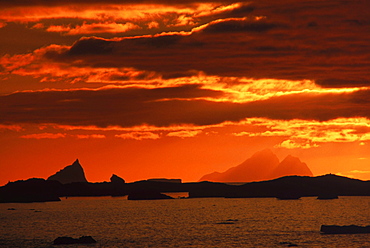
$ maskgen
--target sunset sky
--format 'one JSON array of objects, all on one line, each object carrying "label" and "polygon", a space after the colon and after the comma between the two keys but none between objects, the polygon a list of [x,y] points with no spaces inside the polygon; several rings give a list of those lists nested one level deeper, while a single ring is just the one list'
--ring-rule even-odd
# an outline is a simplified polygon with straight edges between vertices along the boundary
[{"label": "sunset sky", "polygon": [[280,0],[254,0],[245,2],[201,0],[172,1],[168,0],[92,0],[88,1],[72,0],[0,0],[0,185],[13,181],[33,177],[46,178],[78,158],[90,182],[108,181],[113,172],[129,182],[154,177],[180,178],[184,181],[197,181],[205,174],[215,171],[221,172],[241,163],[257,151],[269,148],[281,159],[290,154],[298,157],[309,166],[314,175],[333,173],[370,181],[370,2],[366,0]]}]

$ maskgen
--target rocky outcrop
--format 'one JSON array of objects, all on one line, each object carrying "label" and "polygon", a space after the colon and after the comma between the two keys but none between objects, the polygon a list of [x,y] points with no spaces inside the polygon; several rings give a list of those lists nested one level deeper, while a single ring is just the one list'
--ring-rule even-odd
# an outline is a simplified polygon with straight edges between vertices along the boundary
[{"label": "rocky outcrop", "polygon": [[306,164],[302,162],[298,158],[288,155],[283,161],[279,163],[279,160],[275,154],[269,149],[264,150],[256,153],[250,158],[245,161],[241,164],[235,167],[233,167],[222,173],[216,172],[203,176],[199,181],[226,182],[247,182],[269,180],[285,176],[295,175],[302,176],[314,176]]},{"label": "rocky outcrop", "polygon": [[66,166],[66,167],[55,174],[49,177],[47,180],[51,180],[58,181],[63,184],[81,182],[87,182],[82,166],[80,164],[78,159],[76,159],[76,160],[72,165]]},{"label": "rocky outcrop", "polygon": [[118,176],[114,174],[113,174],[110,179],[110,182],[112,187],[111,196],[122,196],[127,195],[127,194],[124,187],[125,185],[125,180]]},{"label": "rocky outcrop", "polygon": [[120,186],[124,185],[125,181],[125,180],[118,176],[117,175],[113,174],[110,179],[110,182],[114,185]]}]

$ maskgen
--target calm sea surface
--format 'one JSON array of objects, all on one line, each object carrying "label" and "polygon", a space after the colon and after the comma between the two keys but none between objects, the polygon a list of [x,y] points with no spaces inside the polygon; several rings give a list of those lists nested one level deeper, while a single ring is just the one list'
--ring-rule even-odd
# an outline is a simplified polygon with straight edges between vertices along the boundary
[{"label": "calm sea surface", "polygon": [[90,198],[72,197],[58,202],[21,204],[0,204],[0,247],[52,247],[53,240],[60,236],[70,236],[76,238],[86,235],[90,235],[98,241],[94,245],[70,245],[66,247],[286,247],[296,245],[300,247],[370,247],[370,234],[330,235],[322,235],[319,231],[321,224],[355,225],[370,225],[370,197],[341,197],[336,200],[318,200],[308,197],[297,200],[279,200],[272,198],[231,199],[217,198],[183,199],[144,201],[129,201],[124,198],[98,197]]}]

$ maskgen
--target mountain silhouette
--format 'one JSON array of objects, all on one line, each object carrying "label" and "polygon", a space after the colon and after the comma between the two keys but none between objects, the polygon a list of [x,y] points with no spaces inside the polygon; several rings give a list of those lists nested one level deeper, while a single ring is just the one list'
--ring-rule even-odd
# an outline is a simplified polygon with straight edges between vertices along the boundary
[{"label": "mountain silhouette", "polygon": [[203,176],[199,181],[228,182],[248,182],[257,181],[268,180],[284,176],[294,175],[305,176],[314,176],[306,164],[302,162],[297,158],[290,155],[288,156],[280,163],[276,155],[269,149],[265,149],[256,153],[239,165],[231,168],[222,173],[218,172],[214,172]]},{"label": "mountain silhouette", "polygon": [[82,166],[80,164],[78,159],[76,159],[76,161],[71,165],[67,166],[53,175],[48,178],[47,180],[51,180],[58,181],[63,184],[79,182],[87,182]]},{"label": "mountain silhouette", "polygon": [[294,175],[301,176],[313,176],[313,175],[311,171],[305,163],[301,162],[299,158],[288,155],[272,172],[270,176],[272,178],[270,179],[286,176],[290,176]]}]

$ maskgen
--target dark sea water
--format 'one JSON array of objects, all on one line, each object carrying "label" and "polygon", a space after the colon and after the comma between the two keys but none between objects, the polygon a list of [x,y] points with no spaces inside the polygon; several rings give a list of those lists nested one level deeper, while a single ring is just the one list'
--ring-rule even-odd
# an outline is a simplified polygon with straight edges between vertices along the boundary
[{"label": "dark sea water", "polygon": [[60,236],[70,236],[76,238],[86,235],[90,235],[97,240],[97,244],[87,245],[70,245],[65,247],[287,247],[295,245],[299,247],[370,247],[370,234],[324,235],[319,232],[321,224],[355,225],[370,225],[370,197],[341,197],[335,200],[317,200],[311,196],[297,200],[279,200],[272,198],[231,199],[219,198],[181,199],[145,201],[130,201],[120,197],[98,197],[90,198],[75,197],[56,202],[21,204],[0,204],[0,247],[52,247],[53,240]]}]

